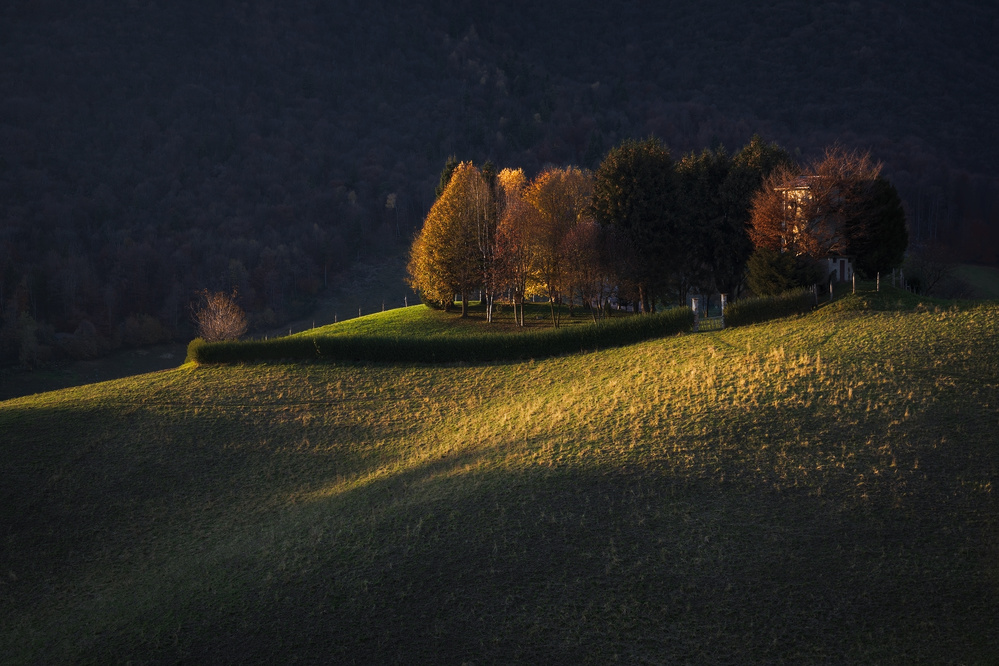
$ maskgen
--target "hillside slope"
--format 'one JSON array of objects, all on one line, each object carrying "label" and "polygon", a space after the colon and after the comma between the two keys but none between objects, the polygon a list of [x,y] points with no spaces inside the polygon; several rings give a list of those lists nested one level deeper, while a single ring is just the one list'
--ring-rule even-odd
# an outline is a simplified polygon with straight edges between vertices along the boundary
[{"label": "hillside slope", "polygon": [[0,648],[11,663],[150,660],[397,662],[757,662],[807,661],[925,663],[982,661],[999,653],[999,503],[994,485],[999,469],[999,306],[874,312],[850,298],[805,317],[713,333],[674,337],[610,351],[528,363],[460,366],[280,365],[185,368],[0,403],[0,456],[5,460],[0,500]]}]

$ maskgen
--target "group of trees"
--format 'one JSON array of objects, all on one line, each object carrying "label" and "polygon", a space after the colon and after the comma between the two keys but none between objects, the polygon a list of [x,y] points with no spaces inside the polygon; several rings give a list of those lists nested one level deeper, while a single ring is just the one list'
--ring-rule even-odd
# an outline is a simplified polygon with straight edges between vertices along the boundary
[{"label": "group of trees", "polygon": [[521,169],[503,169],[498,174],[490,163],[480,169],[467,161],[459,164],[449,163],[442,175],[440,194],[412,246],[409,265],[412,286],[418,290],[426,303],[439,307],[450,307],[458,294],[465,316],[472,291],[480,290],[485,301],[487,320],[491,320],[495,298],[505,292],[519,311],[518,320],[523,325],[523,298],[544,293],[552,304],[553,323],[558,327],[559,311],[553,306],[567,297],[571,302],[577,290],[586,304],[594,301],[592,288],[600,279],[588,271],[600,272],[600,236],[589,211],[593,185],[593,173],[573,167],[547,169],[529,183]]},{"label": "group of trees", "polygon": [[825,277],[814,270],[816,261],[832,255],[852,256],[857,272],[870,277],[901,266],[908,243],[906,218],[900,197],[894,187],[881,173],[882,167],[867,153],[852,151],[837,146],[827,150],[823,157],[801,168],[790,162],[782,164],[765,179],[762,188],[753,196],[749,234],[757,250],[750,261],[748,279],[750,288],[757,293],[775,293],[789,287],[820,280]]},{"label": "group of trees", "polygon": [[439,196],[412,245],[409,268],[412,284],[432,306],[449,308],[458,294],[466,315],[469,295],[481,289],[489,320],[495,297],[506,293],[515,306],[531,295],[544,295],[552,306],[552,325],[559,326],[557,303],[580,304],[596,316],[612,298],[634,304],[637,311],[652,312],[658,302],[685,302],[690,291],[737,295],[747,281],[755,293],[766,293],[824,279],[815,268],[817,261],[831,255],[853,255],[857,271],[871,275],[900,265],[907,245],[906,219],[897,193],[868,154],[833,148],[815,162],[800,168],[785,150],[756,136],[733,156],[721,148],[686,155],[676,162],[658,138],[626,142],[610,150],[595,173],[574,167],[545,169],[530,182],[520,168],[497,171],[490,163],[479,169],[469,162],[449,162],[442,175]]}]

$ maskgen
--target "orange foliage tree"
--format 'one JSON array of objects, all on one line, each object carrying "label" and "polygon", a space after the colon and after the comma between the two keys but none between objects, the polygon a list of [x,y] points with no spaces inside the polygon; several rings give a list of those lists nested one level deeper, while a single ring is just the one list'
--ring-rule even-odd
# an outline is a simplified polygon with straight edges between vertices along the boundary
[{"label": "orange foliage tree", "polygon": [[419,292],[426,302],[444,308],[451,307],[455,293],[461,295],[462,315],[467,317],[469,294],[483,283],[484,268],[482,238],[490,232],[484,231],[495,217],[495,209],[490,190],[479,169],[470,163],[464,161],[455,168],[448,183],[426,217],[422,228],[411,248],[408,267],[410,285]]},{"label": "orange foliage tree", "polygon": [[535,246],[531,233],[540,225],[538,210],[522,199],[527,182],[522,169],[504,169],[498,176],[499,198],[502,203],[503,211],[497,226],[494,272],[497,283],[509,289],[514,311],[515,319],[520,326],[524,325],[524,300],[529,284],[534,279],[535,263]]},{"label": "orange foliage tree", "polygon": [[845,150],[839,146],[827,150],[824,156],[800,172],[793,167],[781,165],[765,179],[763,188],[753,197],[750,237],[755,246],[815,259],[830,255],[847,253],[853,241],[864,236],[867,230],[870,185],[880,177],[881,165],[873,161],[869,153]]},{"label": "orange foliage tree", "polygon": [[559,311],[556,306],[562,299],[563,295],[571,290],[566,240],[573,228],[584,219],[590,219],[590,205],[593,193],[594,180],[591,172],[574,167],[548,169],[540,174],[524,190],[524,198],[537,212],[538,225],[533,234],[535,266],[538,278],[545,288],[550,302],[553,325],[557,328],[559,324]]}]

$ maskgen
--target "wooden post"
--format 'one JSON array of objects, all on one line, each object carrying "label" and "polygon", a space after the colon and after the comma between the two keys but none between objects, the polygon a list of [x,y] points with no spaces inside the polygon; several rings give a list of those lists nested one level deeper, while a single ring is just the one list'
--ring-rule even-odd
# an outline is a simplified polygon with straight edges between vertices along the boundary
[{"label": "wooden post", "polygon": [[724,329],[724,323],[725,311],[727,303],[727,294],[720,294],[721,312],[721,328]]},{"label": "wooden post", "polygon": [[832,282],[829,282],[829,301],[831,302],[833,299],[833,291],[834,291]]},{"label": "wooden post", "polygon": [[404,296],[404,307],[408,307],[408,296]]},{"label": "wooden post", "polygon": [[694,318],[693,331],[698,333],[699,327],[699,320],[700,316],[699,311],[699,299],[696,297],[692,297],[692,309],[694,314]]},{"label": "wooden post", "polygon": [[852,275],[852,293],[855,294],[856,292],[856,277],[854,272]]},{"label": "wooden post", "polygon": [[876,278],[876,291],[879,292],[880,290],[880,272],[878,272]]}]

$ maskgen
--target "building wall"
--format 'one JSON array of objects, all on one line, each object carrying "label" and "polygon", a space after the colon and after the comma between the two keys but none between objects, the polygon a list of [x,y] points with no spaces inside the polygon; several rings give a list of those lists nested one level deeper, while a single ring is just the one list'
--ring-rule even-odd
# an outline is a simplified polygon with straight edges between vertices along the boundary
[{"label": "building wall", "polygon": [[831,279],[834,282],[846,282],[852,280],[854,272],[852,257],[833,256],[826,258],[826,271],[827,279]]}]

